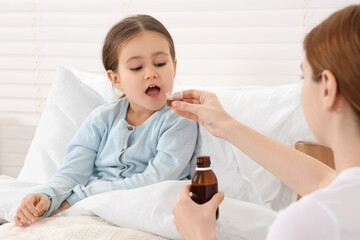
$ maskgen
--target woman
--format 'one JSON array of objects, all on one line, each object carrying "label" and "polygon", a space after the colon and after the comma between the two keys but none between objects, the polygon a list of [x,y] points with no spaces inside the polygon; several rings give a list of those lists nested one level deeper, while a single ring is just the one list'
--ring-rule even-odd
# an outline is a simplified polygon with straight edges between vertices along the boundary
[{"label": "woman", "polygon": [[[271,172],[304,197],[300,200],[279,213],[277,218],[270,229],[267,239],[360,239],[360,229],[357,225],[360,221],[360,84],[360,5],[353,5],[336,12],[315,28],[307,35],[304,41],[305,58],[301,65],[304,78],[302,93],[302,105],[307,120],[315,136],[320,143],[333,149],[336,171],[302,153],[262,135],[238,122],[224,111],[216,96],[212,93],[195,90],[184,91],[184,102],[174,102],[173,107],[177,114],[197,121],[215,136],[227,140]],[[218,193],[207,203],[203,205],[197,205],[189,198],[189,185],[182,189],[177,203],[173,209],[174,222],[180,234],[186,239],[215,239],[215,211],[224,198],[223,193]]]}]

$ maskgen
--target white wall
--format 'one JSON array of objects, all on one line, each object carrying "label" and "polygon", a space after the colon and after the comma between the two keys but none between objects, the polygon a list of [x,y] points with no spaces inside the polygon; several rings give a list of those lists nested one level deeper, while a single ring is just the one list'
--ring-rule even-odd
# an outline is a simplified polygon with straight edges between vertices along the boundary
[{"label": "white wall", "polygon": [[274,85],[297,82],[300,74],[299,66],[303,57],[302,48],[302,40],[307,31],[335,10],[352,3],[360,3],[359,0],[226,0],[219,1],[213,0],[73,0],[0,0],[0,174],[17,176],[32,138],[57,67],[61,65],[66,65],[85,71],[104,74],[100,58],[102,42],[108,29],[125,15],[140,13],[150,14],[162,21],[173,36],[176,46],[178,62],[178,74],[175,81],[179,85],[189,85],[223,87],[233,87],[245,85]]}]

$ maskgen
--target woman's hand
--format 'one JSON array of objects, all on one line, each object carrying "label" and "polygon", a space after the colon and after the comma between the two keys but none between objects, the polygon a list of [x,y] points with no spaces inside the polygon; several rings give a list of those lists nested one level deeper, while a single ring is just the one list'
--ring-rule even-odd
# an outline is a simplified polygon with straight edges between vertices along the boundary
[{"label": "woman's hand", "polygon": [[29,194],[23,198],[14,218],[14,220],[15,224],[19,226],[24,227],[24,223],[30,225],[35,222],[36,222],[37,218],[38,217],[42,215],[49,207],[50,205],[50,201],[46,195],[38,193],[33,193]]},{"label": "woman's hand", "polygon": [[217,97],[214,93],[198,90],[187,90],[183,92],[183,101],[174,101],[172,104],[174,111],[178,114],[182,116],[196,121],[203,125],[210,133],[217,137],[222,137],[223,133],[222,129],[229,125],[227,124],[232,118],[223,108]]},{"label": "woman's hand", "polygon": [[223,200],[225,195],[221,192],[214,195],[211,200],[204,204],[200,205],[196,203],[190,198],[189,194],[190,188],[190,184],[182,188],[179,195],[178,200],[176,204],[172,209],[172,213],[174,216],[173,220],[177,230],[184,239],[189,240],[193,239],[196,240],[200,240],[204,239],[209,240],[216,239],[216,234],[215,230],[216,222],[216,210]]},{"label": "woman's hand", "polygon": [[50,217],[56,214],[69,208],[70,208],[70,205],[69,204],[66,200],[62,202],[62,203],[57,210],[56,210],[50,214]]}]

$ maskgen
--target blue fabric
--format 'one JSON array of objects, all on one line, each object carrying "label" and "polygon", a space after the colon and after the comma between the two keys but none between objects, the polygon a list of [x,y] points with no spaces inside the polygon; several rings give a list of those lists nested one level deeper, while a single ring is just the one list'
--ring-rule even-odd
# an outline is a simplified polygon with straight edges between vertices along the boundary
[{"label": "blue fabric", "polygon": [[40,192],[47,195],[51,202],[50,206],[43,216],[49,216],[65,199],[71,205],[89,196],[112,190],[136,188],[166,180],[181,180],[189,177],[190,161],[196,145],[198,130],[197,123],[176,115],[173,110],[165,105],[159,110],[155,112],[142,124],[135,127],[128,124],[125,119],[126,113],[129,103],[126,97],[116,101],[96,108],[87,118],[71,141],[66,152],[63,166],[60,168]]}]

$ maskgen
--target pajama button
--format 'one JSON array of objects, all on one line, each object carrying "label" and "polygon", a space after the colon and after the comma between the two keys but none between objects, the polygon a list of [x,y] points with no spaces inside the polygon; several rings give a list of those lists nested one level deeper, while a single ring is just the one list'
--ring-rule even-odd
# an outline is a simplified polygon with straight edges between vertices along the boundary
[{"label": "pajama button", "polygon": [[133,127],[132,126],[128,126],[128,130],[132,131],[133,129]]}]

